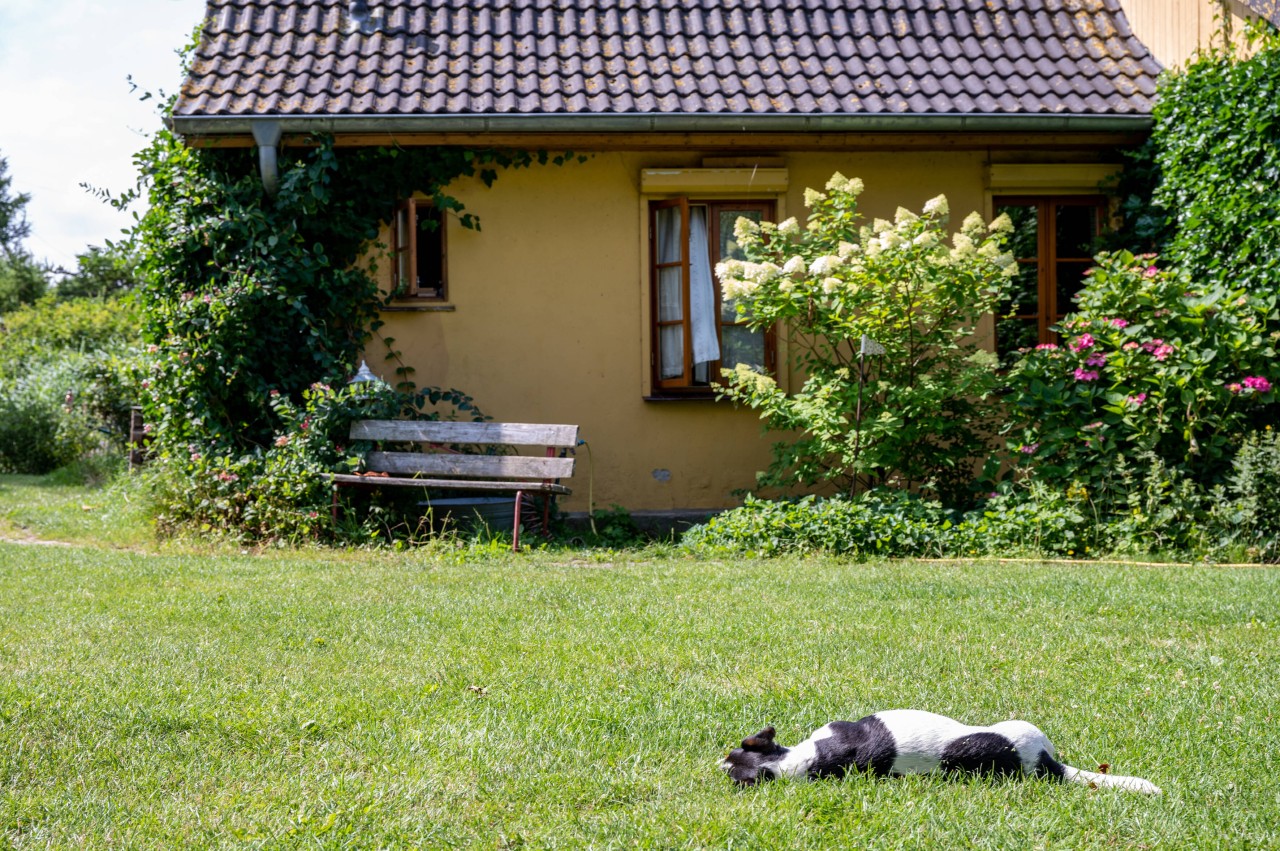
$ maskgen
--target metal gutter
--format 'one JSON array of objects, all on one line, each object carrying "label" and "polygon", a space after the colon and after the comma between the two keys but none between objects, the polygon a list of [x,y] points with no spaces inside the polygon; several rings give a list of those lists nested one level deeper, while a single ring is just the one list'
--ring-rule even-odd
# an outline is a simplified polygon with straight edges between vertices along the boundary
[{"label": "metal gutter", "polygon": [[768,132],[823,133],[918,132],[1133,132],[1150,130],[1154,122],[1150,115],[974,114],[908,114],[738,115],[726,114],[658,115],[638,114],[616,115],[582,114],[458,115],[393,114],[389,115],[288,116],[284,115],[242,116],[171,116],[166,122],[178,134],[195,136],[244,135],[251,133],[255,124],[270,119],[284,133],[584,133],[737,133]]}]

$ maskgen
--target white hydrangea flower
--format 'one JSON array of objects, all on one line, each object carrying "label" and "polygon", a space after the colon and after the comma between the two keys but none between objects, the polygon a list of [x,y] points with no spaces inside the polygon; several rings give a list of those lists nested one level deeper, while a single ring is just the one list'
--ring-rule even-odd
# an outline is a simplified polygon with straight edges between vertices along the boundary
[{"label": "white hydrangea flower", "polygon": [[892,250],[904,244],[906,239],[895,230],[891,229],[885,231],[880,234],[880,242],[882,247],[886,250]]},{"label": "white hydrangea flower", "polygon": [[910,225],[918,220],[919,216],[904,207],[899,206],[895,213],[895,221],[900,229]]},{"label": "white hydrangea flower", "polygon": [[864,184],[861,179],[856,177],[848,179],[846,186],[846,190],[848,193],[856,196],[861,194],[864,190]]},{"label": "white hydrangea flower", "polygon": [[1004,234],[1011,234],[1014,230],[1014,226],[1011,219],[1007,213],[1001,213],[998,217],[991,222],[988,229],[993,233]]},{"label": "white hydrangea flower", "polygon": [[969,214],[964,220],[961,227],[962,231],[968,234],[984,232],[986,227],[982,217],[978,212],[974,211]]},{"label": "white hydrangea flower", "polygon": [[936,232],[932,231],[924,231],[912,240],[912,244],[917,247],[924,248],[931,248],[938,244],[938,236]]},{"label": "white hydrangea flower", "polygon": [[743,273],[743,265],[742,261],[735,259],[729,259],[717,263],[715,267],[715,273],[717,278],[723,280],[733,278],[740,278]]},{"label": "white hydrangea flower", "polygon": [[872,237],[864,241],[865,255],[869,258],[874,258],[880,255],[883,251],[883,246],[878,238]]},{"label": "white hydrangea flower", "polygon": [[782,278],[778,284],[779,291],[783,293],[789,293],[795,290],[797,284],[792,278]]},{"label": "white hydrangea flower", "polygon": [[808,267],[803,257],[798,255],[790,258],[785,262],[782,268],[783,274],[794,277],[803,275]]},{"label": "white hydrangea flower", "polygon": [[953,235],[953,248],[950,255],[953,260],[961,260],[976,255],[976,247],[971,237],[962,232]]},{"label": "white hydrangea flower", "polygon": [[831,255],[825,255],[818,258],[809,265],[809,274],[814,277],[820,277],[828,275],[835,271],[842,265],[842,261],[840,257]]},{"label": "white hydrangea flower", "polygon": [[949,204],[945,194],[941,194],[926,202],[923,208],[923,213],[928,216],[945,217],[949,215]]},{"label": "white hydrangea flower", "polygon": [[802,231],[795,217],[790,217],[777,225],[777,233],[781,235],[789,237],[797,235]]},{"label": "white hydrangea flower", "polygon": [[824,293],[830,295],[843,286],[843,282],[839,278],[831,277],[826,277],[821,282],[821,286]]},{"label": "white hydrangea flower", "polygon": [[740,243],[752,241],[759,231],[758,225],[750,219],[744,216],[740,216],[736,221],[734,227],[734,235],[736,240]]},{"label": "white hydrangea flower", "polygon": [[874,232],[878,234],[893,230],[894,224],[885,219],[881,218],[877,218],[872,223],[871,227]]},{"label": "white hydrangea flower", "polygon": [[850,182],[842,173],[836,171],[828,181],[825,187],[827,191],[831,191],[835,192],[844,191],[848,189]]},{"label": "white hydrangea flower", "polygon": [[851,256],[858,254],[861,249],[857,244],[844,241],[839,242],[837,254],[840,258],[846,260]]},{"label": "white hydrangea flower", "polygon": [[804,192],[804,203],[807,208],[813,208],[828,197],[823,193],[807,187]]}]

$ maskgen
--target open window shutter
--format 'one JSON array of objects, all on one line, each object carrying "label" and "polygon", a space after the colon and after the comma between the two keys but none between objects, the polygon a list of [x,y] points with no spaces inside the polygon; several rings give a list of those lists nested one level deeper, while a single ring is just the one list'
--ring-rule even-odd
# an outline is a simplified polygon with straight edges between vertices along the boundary
[{"label": "open window shutter", "polygon": [[416,294],[417,286],[416,258],[417,254],[417,209],[415,200],[410,198],[400,202],[397,206],[392,226],[392,246],[394,262],[392,268],[392,292],[398,296],[407,296]]},{"label": "open window shutter", "polygon": [[651,208],[650,234],[653,276],[652,303],[654,334],[655,386],[661,388],[689,387],[692,383],[690,356],[692,346],[689,295],[689,206],[687,198],[682,197],[654,203]]}]

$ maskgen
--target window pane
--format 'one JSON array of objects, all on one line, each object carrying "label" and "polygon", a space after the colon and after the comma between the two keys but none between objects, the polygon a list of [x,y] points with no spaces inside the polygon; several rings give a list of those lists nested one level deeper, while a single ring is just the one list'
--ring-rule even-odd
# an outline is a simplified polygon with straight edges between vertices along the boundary
[{"label": "window pane", "polygon": [[660,378],[664,380],[681,377],[684,371],[683,338],[684,340],[683,325],[660,327]]},{"label": "window pane", "polygon": [[732,369],[739,364],[746,364],[759,371],[765,371],[765,346],[764,333],[752,331],[745,326],[727,325],[722,327],[722,366],[727,369]]},{"label": "window pane", "polygon": [[1074,296],[1078,293],[1082,286],[1085,277],[1084,273],[1091,266],[1091,262],[1058,262],[1056,266],[1056,294],[1055,315],[1051,318],[1056,319],[1075,310]]},{"label": "window pane", "polygon": [[420,208],[418,217],[420,227],[417,237],[417,288],[420,295],[434,297],[444,297],[444,237],[445,225],[442,212],[431,208]]},{"label": "window pane", "polygon": [[682,258],[682,252],[680,243],[681,231],[681,211],[679,207],[667,207],[656,210],[657,239],[658,245],[658,263],[668,263],[679,262]]},{"label": "window pane", "polygon": [[1015,229],[1009,237],[1006,247],[1017,259],[1026,260],[1038,259],[1038,242],[1039,238],[1038,217],[1038,208],[1034,205],[1002,205],[997,208],[997,215],[1001,213],[1009,215]]},{"label": "window pane", "polygon": [[682,280],[682,267],[668,267],[659,270],[658,317],[659,322],[680,321],[683,317]]},{"label": "window pane", "polygon": [[1056,210],[1056,223],[1055,232],[1057,257],[1086,258],[1091,256],[1093,240],[1097,233],[1097,219],[1096,206],[1057,205]]},{"label": "window pane", "polygon": [[1017,275],[1010,282],[1010,297],[1001,305],[1000,316],[1014,315],[1035,317],[1039,311],[1039,266],[1036,262],[1019,263]]},{"label": "window pane", "polygon": [[762,219],[762,211],[754,210],[727,210],[719,213],[719,252],[718,256],[721,260],[726,259],[744,259],[744,256],[734,236],[735,225],[739,218],[746,218],[758,224]]}]

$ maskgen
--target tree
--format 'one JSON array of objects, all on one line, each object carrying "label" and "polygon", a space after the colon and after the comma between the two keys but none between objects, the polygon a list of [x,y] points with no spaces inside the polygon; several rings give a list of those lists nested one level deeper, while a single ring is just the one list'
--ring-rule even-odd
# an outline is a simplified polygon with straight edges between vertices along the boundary
[{"label": "tree", "polygon": [[62,299],[90,297],[101,298],[126,292],[135,288],[139,284],[138,259],[123,245],[109,243],[106,247],[92,246],[85,252],[77,255],[78,269],[61,280],[56,287],[58,297]]},{"label": "tree", "polygon": [[48,270],[32,258],[21,244],[30,233],[30,225],[26,217],[25,208],[31,197],[28,193],[12,193],[7,159],[0,155],[0,314],[24,304],[31,303],[44,294],[48,286]]}]

